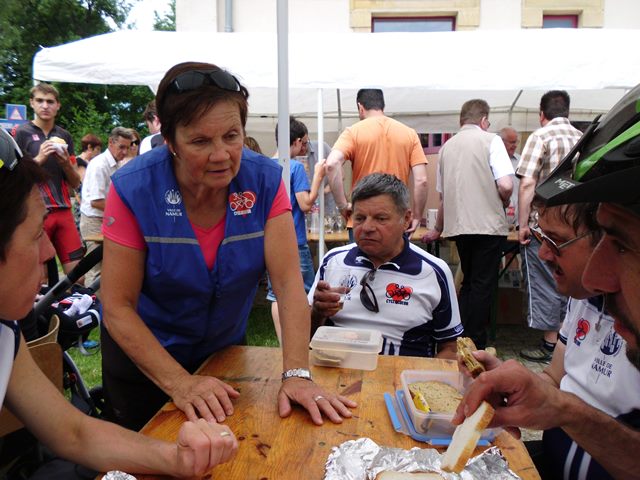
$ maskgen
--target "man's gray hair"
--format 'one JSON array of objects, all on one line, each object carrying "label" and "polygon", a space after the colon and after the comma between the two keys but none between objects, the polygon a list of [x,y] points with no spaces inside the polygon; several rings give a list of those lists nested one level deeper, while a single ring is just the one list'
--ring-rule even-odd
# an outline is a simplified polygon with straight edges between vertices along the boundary
[{"label": "man's gray hair", "polygon": [[398,211],[403,215],[409,208],[409,192],[405,184],[394,175],[382,173],[373,173],[362,178],[357,184],[352,193],[352,205],[354,206],[359,201],[386,194],[390,196]]},{"label": "man's gray hair", "polygon": [[117,140],[119,136],[120,137],[133,141],[135,138],[133,134],[129,128],[119,127],[115,127],[111,132],[109,136],[109,139]]}]

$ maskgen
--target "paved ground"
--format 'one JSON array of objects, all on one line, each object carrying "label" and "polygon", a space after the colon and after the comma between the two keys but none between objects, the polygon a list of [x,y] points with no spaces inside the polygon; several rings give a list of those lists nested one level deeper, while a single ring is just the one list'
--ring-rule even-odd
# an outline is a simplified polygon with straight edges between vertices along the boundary
[{"label": "paved ground", "polygon": [[[496,348],[499,358],[504,360],[511,359],[516,359],[533,371],[537,372],[541,372],[546,365],[527,361],[519,357],[519,351],[523,348],[532,347],[536,345],[540,342],[540,333],[525,326],[523,321],[522,326],[518,325],[498,325],[496,333],[496,338],[495,342],[488,342]],[[523,430],[522,435],[522,440],[537,440],[541,438],[541,431],[527,430]]]}]

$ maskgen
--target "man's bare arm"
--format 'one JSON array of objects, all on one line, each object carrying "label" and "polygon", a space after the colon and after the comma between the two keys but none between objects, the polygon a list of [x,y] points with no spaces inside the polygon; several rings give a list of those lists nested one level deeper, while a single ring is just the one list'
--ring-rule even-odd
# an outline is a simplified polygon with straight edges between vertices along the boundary
[{"label": "man's bare arm", "polygon": [[535,178],[531,177],[522,177],[520,180],[518,200],[518,208],[519,212],[518,216],[519,226],[519,240],[521,244],[525,244],[529,243],[529,239],[530,233],[528,225],[529,225],[529,218],[531,210],[531,204],[535,194],[535,190],[537,182]]},{"label": "man's bare arm", "polygon": [[339,150],[333,149],[327,158],[326,163],[326,173],[328,181],[330,187],[337,206],[340,208],[345,206],[348,202],[344,191],[343,178],[343,172],[342,165],[345,160],[344,154]]}]

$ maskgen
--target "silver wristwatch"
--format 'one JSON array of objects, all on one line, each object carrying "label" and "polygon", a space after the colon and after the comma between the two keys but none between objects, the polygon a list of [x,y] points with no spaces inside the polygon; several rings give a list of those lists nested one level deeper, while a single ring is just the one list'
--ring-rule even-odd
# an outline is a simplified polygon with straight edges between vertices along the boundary
[{"label": "silver wristwatch", "polygon": [[286,380],[293,377],[300,378],[312,381],[311,373],[308,369],[300,368],[293,368],[295,369],[290,369],[282,373],[282,381]]}]

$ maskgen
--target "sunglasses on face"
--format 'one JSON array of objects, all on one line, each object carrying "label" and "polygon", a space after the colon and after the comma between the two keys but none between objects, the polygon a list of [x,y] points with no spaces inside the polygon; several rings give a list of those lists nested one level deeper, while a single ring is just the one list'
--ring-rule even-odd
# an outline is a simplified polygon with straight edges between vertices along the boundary
[{"label": "sunglasses on face", "polygon": [[556,242],[555,242],[542,231],[538,225],[530,227],[531,232],[538,241],[540,243],[546,242],[547,245],[551,251],[555,256],[561,256],[561,250],[573,243],[593,233],[593,231],[588,231],[576,237],[558,245]]},{"label": "sunglasses on face", "polygon": [[223,70],[209,70],[205,71],[193,70],[178,75],[170,84],[170,89],[179,94],[195,90],[204,85],[212,85],[227,91],[242,92],[241,86],[237,79],[231,74]]},{"label": "sunglasses on face", "polygon": [[360,300],[364,307],[368,310],[375,313],[379,313],[379,308],[378,303],[372,288],[369,283],[370,281],[372,282],[375,278],[375,270],[370,270],[363,276],[360,282],[362,288],[360,292]]}]

